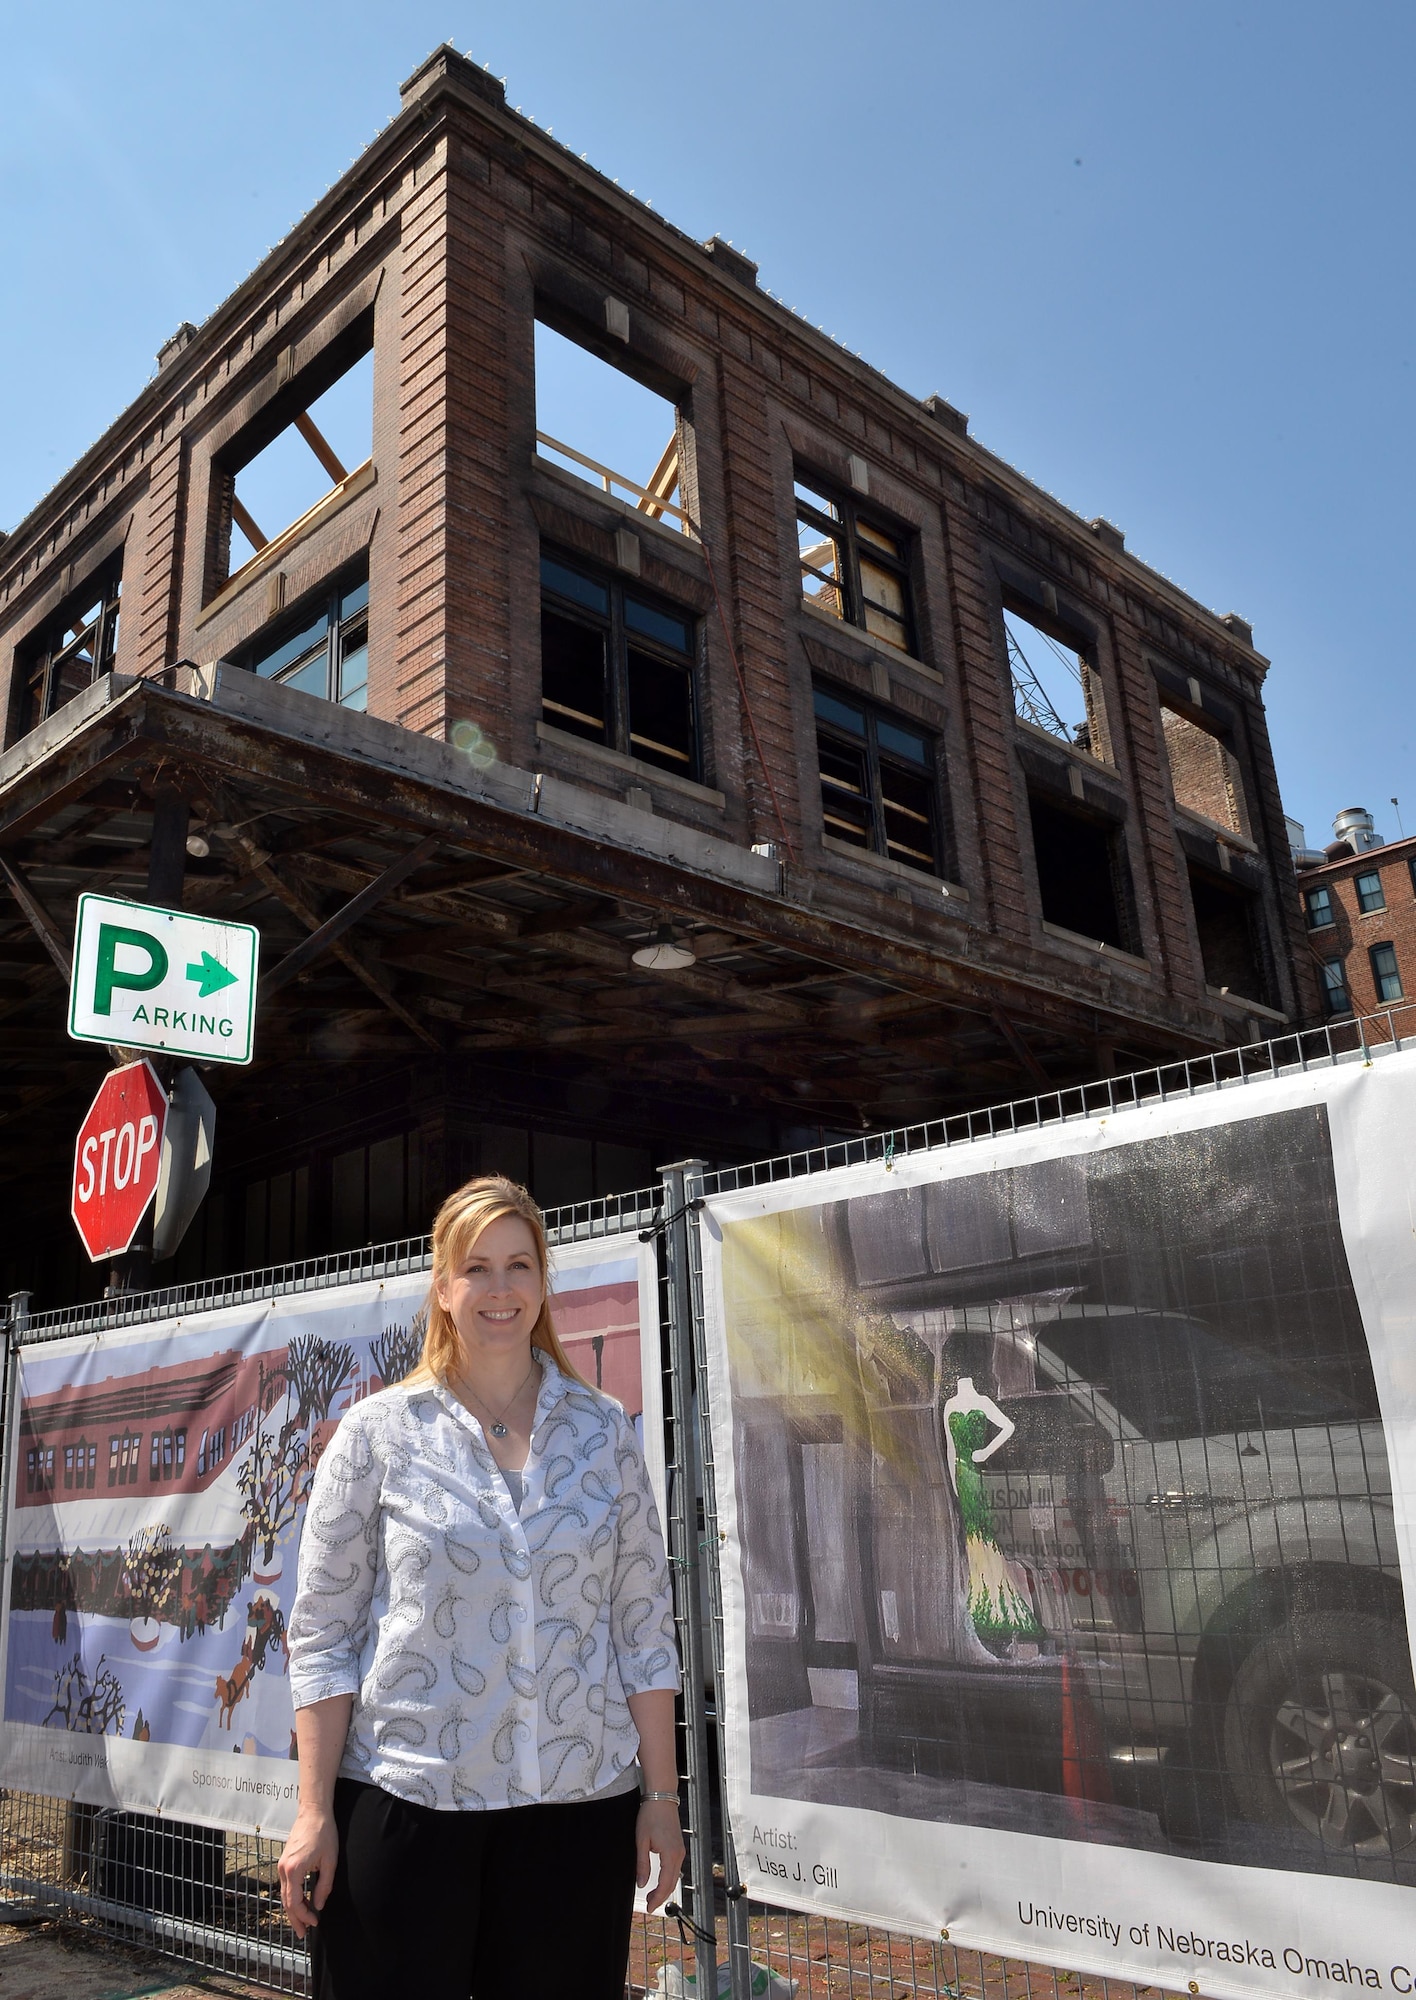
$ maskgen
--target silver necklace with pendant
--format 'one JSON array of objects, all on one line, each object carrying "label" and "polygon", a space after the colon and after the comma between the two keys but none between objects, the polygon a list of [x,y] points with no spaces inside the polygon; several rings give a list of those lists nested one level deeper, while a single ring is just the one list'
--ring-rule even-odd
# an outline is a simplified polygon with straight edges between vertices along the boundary
[{"label": "silver necklace with pendant", "polygon": [[508,1428],[503,1418],[524,1389],[536,1367],[536,1362],[533,1356],[530,1366],[518,1387],[499,1414],[492,1412],[492,1406],[467,1385],[469,1393],[484,1409],[493,1414],[493,1420],[489,1428],[492,1436],[503,1440],[508,1434]]}]

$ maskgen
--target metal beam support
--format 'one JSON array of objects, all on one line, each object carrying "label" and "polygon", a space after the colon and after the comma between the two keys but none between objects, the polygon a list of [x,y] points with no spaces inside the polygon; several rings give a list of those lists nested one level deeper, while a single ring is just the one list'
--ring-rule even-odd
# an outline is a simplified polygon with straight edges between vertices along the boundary
[{"label": "metal beam support", "polygon": [[439,835],[429,835],[391,864],[282,959],[260,982],[261,993],[266,996],[280,989],[335,943],[338,938],[412,873],[442,844]]},{"label": "metal beam support", "polygon": [[53,919],[30,887],[18,865],[0,855],[0,870],[16,901],[56,966],[66,986],[71,982],[71,955],[63,936]]},{"label": "metal beam support", "polygon": [[1044,1090],[1050,1090],[1054,1085],[1052,1080],[1027,1045],[1016,1026],[1001,1009],[994,1009],[993,1016],[995,1025],[1012,1052],[1017,1058],[1030,1080]]},{"label": "metal beam support", "polygon": [[[316,910],[277,874],[256,844],[240,833],[226,835],[228,843],[241,854],[252,874],[313,933],[321,929],[324,921]],[[428,1028],[409,1011],[379,976],[344,942],[334,938],[327,947],[375,996],[400,1021],[422,1042],[437,1054],[443,1053],[441,1044]]]}]

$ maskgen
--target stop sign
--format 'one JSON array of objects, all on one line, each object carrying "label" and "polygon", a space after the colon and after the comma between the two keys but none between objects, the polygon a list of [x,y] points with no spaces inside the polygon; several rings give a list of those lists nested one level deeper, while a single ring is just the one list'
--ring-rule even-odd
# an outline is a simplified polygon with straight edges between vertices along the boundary
[{"label": "stop sign", "polygon": [[158,1185],[162,1136],[166,1122],[167,1097],[149,1062],[139,1061],[108,1073],[77,1134],[71,1213],[90,1258],[96,1261],[126,1252]]}]

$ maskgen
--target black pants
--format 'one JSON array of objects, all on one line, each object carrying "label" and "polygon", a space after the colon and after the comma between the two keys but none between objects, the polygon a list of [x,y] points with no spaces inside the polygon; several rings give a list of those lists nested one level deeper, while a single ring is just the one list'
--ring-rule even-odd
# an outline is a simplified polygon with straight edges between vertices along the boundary
[{"label": "black pants", "polygon": [[438,1811],[402,1801],[371,1785],[339,1779],[333,1799],[341,1849],[335,1883],[312,1937],[315,2000],[386,2000],[405,1992],[429,2000],[623,2000],[635,1880],[637,1791],[606,1800],[468,1812]]}]

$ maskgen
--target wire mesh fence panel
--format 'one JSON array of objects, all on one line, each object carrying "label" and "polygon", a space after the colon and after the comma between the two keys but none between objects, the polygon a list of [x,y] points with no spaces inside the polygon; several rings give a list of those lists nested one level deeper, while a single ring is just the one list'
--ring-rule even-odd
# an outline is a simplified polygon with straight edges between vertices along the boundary
[{"label": "wire mesh fence panel", "polygon": [[239,1974],[283,1993],[304,1994],[309,1990],[308,1955],[284,1920],[276,1875],[281,1842],[15,1791],[0,1794],[0,1892],[10,1913],[56,1916],[115,1939],[143,1946],[196,1967]]},{"label": "wire mesh fence panel", "polygon": [[[716,1570],[719,1467],[704,1420],[705,1306],[697,1211],[701,1198],[997,1137],[1346,1064],[1372,1064],[1410,1044],[1413,1009],[1388,1013],[890,1133],[877,1133],[735,1168],[668,1168],[660,1186],[552,1212],[546,1218],[553,1249],[629,1235],[657,1245],[668,1530],[680,1651],[686,1665],[681,1744],[689,1857],[674,1911],[634,1921],[627,1991],[672,2000],[726,1990],[731,1961],[734,1999],[917,1994],[927,2000],[1056,2000],[1083,1993],[1122,2000],[1158,1990],[955,1947],[945,1935],[926,1942],[878,1927],[777,1908],[743,1897],[718,1775],[725,1765],[713,1689],[725,1686],[723,1606]],[[292,1995],[309,1991],[308,1957],[282,1917],[276,1873],[279,1841],[12,1789],[0,1794],[0,1894],[15,1908],[56,1915],[200,1967],[233,1972]],[[409,1288],[430,1266],[430,1240],[422,1237],[70,1310],[30,1315],[19,1300],[8,1330],[12,1351],[76,1335],[91,1335],[307,1294],[397,1277]],[[998,1350],[1014,1329],[969,1301],[948,1302],[959,1332]],[[12,1499],[27,1475],[8,1398],[6,1488]],[[830,1466],[819,1424],[802,1447],[817,1499]],[[1250,1257],[1244,1267],[1250,1302],[1275,1290]],[[1159,1501],[1189,1494],[1177,1479],[1148,1481]],[[75,1764],[85,1755],[71,1724],[55,1736]],[[1060,1306],[1047,1306],[1054,1344],[1069,1329]],[[862,1226],[853,1253],[868,1260],[874,1238]],[[907,1398],[891,1389],[885,1415],[895,1422]],[[1296,1232],[1310,1258],[1317,1239],[1311,1227]],[[890,1301],[901,1315],[919,1314],[918,1301]],[[1306,1460],[1294,1476],[1308,1500]],[[1091,1628],[1074,1608],[1068,1629]]]},{"label": "wire mesh fence panel", "polygon": [[1159,1996],[1163,1990],[958,1948],[944,1940],[929,1942],[867,1924],[856,1924],[752,1902],[748,1904],[748,1934],[755,1976],[751,1991],[771,2000],[885,2000],[1045,2000],[1138,2000],[1138,1995]]}]

